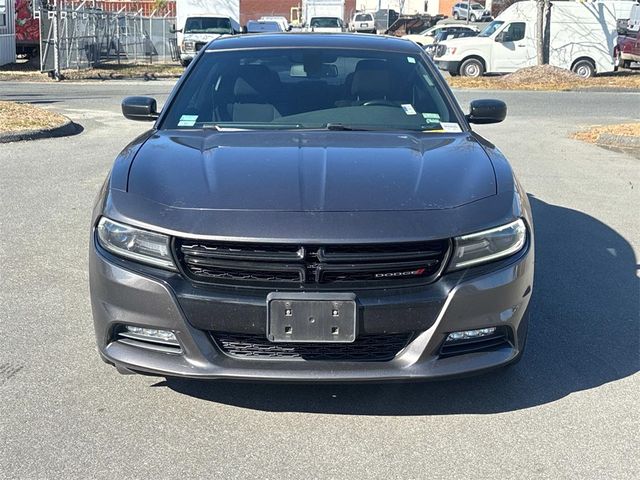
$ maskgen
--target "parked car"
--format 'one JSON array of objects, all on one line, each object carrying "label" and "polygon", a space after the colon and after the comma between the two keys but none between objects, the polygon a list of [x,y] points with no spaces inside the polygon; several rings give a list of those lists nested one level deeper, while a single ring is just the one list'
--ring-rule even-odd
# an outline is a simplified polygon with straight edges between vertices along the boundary
[{"label": "parked car", "polygon": [[496,100],[476,100],[466,116],[439,72],[418,45],[401,39],[371,35],[269,34],[218,38],[204,48],[173,90],[160,113],[152,97],[128,97],[121,106],[126,118],[152,122],[151,130],[131,142],[117,158],[96,200],[92,218],[89,269],[91,299],[98,349],[103,359],[125,373],[137,372],[176,377],[306,381],[354,381],[434,379],[481,372],[513,363],[521,357],[525,343],[534,272],[534,230],[527,196],[502,152],[471,130],[471,123],[498,123],[506,117],[506,104]]},{"label": "parked car", "polygon": [[377,33],[375,26],[375,22],[373,14],[362,12],[354,14],[353,18],[349,26],[349,30],[353,32],[372,33],[374,34]]},{"label": "parked car", "polygon": [[462,19],[467,20],[467,18],[470,22],[485,21],[491,21],[492,19],[491,12],[482,5],[478,3],[457,2],[452,8],[452,15],[454,19],[458,20]]},{"label": "parked car", "polygon": [[281,27],[282,31],[287,31],[291,30],[291,26],[288,21],[286,17],[282,16],[263,16],[258,19],[258,21],[273,21],[278,22]]},{"label": "parked car", "polygon": [[434,43],[429,44],[424,46],[425,51],[429,56],[434,57],[436,51],[441,42],[454,39],[454,38],[473,37],[478,35],[478,31],[474,29],[466,28],[450,28],[440,30],[433,38]]},{"label": "parked car", "polygon": [[[468,32],[468,35],[463,36],[473,36],[478,34],[480,30],[476,27],[471,25],[449,23],[451,24],[441,24],[428,28],[417,34],[404,35],[402,38],[411,40],[421,46],[426,46],[434,43],[437,36],[443,32],[454,32],[457,34],[463,32]],[[457,38],[464,35],[460,34],[452,38]]]},{"label": "parked car", "polygon": [[[535,1],[520,1],[511,5],[474,38],[459,38],[442,42],[436,52],[434,59],[440,69],[448,71],[452,75],[477,77],[487,73],[506,73],[537,64],[536,55],[536,37],[537,5]],[[583,77],[589,77],[597,73],[614,71],[614,44],[611,40],[616,28],[616,20],[613,2],[585,3],[584,2],[554,2],[550,23],[550,65],[571,70]]]},{"label": "parked car", "polygon": [[615,61],[617,67],[630,68],[633,62],[640,62],[640,31],[632,32],[627,30],[627,35],[619,35],[614,53]]},{"label": "parked car", "polygon": [[312,17],[308,24],[308,30],[313,32],[320,33],[338,33],[343,32],[346,30],[343,22],[341,18],[335,17]]},{"label": "parked car", "polygon": [[245,28],[245,33],[264,33],[283,32],[282,24],[276,21],[254,20],[249,20]]}]

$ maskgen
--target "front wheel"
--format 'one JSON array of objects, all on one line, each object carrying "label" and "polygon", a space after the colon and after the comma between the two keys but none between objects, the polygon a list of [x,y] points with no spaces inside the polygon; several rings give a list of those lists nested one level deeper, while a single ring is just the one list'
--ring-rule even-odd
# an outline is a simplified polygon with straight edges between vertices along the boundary
[{"label": "front wheel", "polygon": [[470,22],[476,22],[477,19],[476,19],[475,15],[472,14],[470,17]]},{"label": "front wheel", "polygon": [[589,78],[595,75],[595,67],[592,61],[585,59],[577,61],[573,66],[571,70],[579,76],[583,78]]},{"label": "front wheel", "polygon": [[189,60],[180,60],[180,62],[181,66],[185,68],[188,67],[188,66],[190,62]]},{"label": "front wheel", "polygon": [[454,12],[453,16],[455,20],[459,20],[459,14],[456,12]]},{"label": "front wheel", "polygon": [[484,65],[480,60],[473,58],[465,60],[461,65],[459,72],[462,76],[470,77],[475,78],[482,76],[484,73]]}]

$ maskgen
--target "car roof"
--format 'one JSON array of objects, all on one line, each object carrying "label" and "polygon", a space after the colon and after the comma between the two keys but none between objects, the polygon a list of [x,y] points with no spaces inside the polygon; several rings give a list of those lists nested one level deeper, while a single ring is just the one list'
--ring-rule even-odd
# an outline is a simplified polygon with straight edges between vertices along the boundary
[{"label": "car roof", "polygon": [[266,35],[228,35],[219,37],[209,43],[206,50],[217,50],[263,48],[302,48],[306,47],[315,48],[339,48],[374,49],[412,53],[421,52],[421,48],[409,40],[396,37],[380,35],[370,35],[343,33],[321,33],[301,32],[299,33],[279,33]]}]

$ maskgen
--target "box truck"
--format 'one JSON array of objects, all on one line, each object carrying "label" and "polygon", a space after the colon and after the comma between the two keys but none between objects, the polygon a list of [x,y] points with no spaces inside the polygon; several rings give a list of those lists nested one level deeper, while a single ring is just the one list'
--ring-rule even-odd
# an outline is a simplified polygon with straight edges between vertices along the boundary
[{"label": "box truck", "polygon": [[302,16],[307,29],[319,32],[339,32],[345,30],[344,19],[345,0],[303,0],[302,5]]},{"label": "box truck", "polygon": [[237,34],[241,32],[239,21],[240,15],[240,0],[181,0],[176,3],[176,24],[173,29],[177,32],[177,41],[180,54],[180,62],[184,67],[193,59],[199,50],[212,40],[224,34]]},{"label": "box truck", "polygon": [[[443,42],[437,48],[434,60],[440,69],[448,71],[452,74],[476,77],[486,73],[506,73],[537,64],[537,31],[536,26],[537,6],[535,1],[522,1],[510,6],[492,22],[476,37],[455,39]],[[589,2],[559,1],[552,2],[549,26],[550,30],[550,40],[549,63],[553,66],[571,70],[583,77],[589,77],[597,73],[610,72],[615,70],[614,51],[617,41],[617,19],[630,2],[612,1]]]}]

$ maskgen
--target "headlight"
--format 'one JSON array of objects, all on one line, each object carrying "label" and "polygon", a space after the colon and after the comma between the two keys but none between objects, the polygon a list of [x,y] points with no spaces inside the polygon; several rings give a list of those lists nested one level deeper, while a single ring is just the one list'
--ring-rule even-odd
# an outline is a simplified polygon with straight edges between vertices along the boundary
[{"label": "headlight", "polygon": [[194,51],[195,49],[195,42],[193,41],[183,41],[182,46],[183,51]]},{"label": "headlight", "polygon": [[176,270],[170,251],[168,236],[136,228],[102,217],[97,225],[98,240],[100,245],[113,254],[147,264],[172,270]]},{"label": "headlight", "polygon": [[458,237],[454,239],[454,252],[449,269],[454,270],[492,261],[512,255],[521,250],[525,244],[526,240],[526,227],[523,219],[519,219],[511,223],[484,231]]}]

